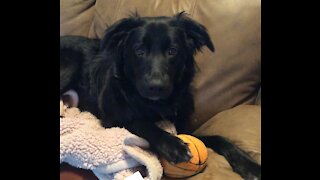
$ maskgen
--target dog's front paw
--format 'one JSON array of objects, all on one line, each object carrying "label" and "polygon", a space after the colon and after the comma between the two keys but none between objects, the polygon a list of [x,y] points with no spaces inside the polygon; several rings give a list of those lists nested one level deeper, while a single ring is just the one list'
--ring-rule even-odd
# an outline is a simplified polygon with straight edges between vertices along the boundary
[{"label": "dog's front paw", "polygon": [[164,158],[171,163],[177,164],[178,163],[183,162],[187,162],[191,159],[192,155],[189,149],[187,144],[177,137],[171,135],[167,135],[163,138],[161,138],[160,142],[157,143],[155,148],[159,155]]}]

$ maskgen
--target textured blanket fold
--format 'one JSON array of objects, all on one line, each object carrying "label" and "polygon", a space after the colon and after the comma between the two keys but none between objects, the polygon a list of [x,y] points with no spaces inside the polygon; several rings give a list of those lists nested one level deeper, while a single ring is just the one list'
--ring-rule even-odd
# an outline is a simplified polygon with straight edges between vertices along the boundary
[{"label": "textured blanket fold", "polygon": [[103,128],[95,116],[88,112],[81,112],[76,108],[63,108],[61,112],[61,106],[60,109],[60,130],[60,163],[65,162],[73,166],[80,168],[92,170],[99,179],[107,180],[111,179],[122,180],[138,171],[143,175],[145,180],[157,180],[161,179],[163,171],[162,167],[156,155],[149,151],[148,150],[149,145],[147,141],[131,133],[123,128]]}]

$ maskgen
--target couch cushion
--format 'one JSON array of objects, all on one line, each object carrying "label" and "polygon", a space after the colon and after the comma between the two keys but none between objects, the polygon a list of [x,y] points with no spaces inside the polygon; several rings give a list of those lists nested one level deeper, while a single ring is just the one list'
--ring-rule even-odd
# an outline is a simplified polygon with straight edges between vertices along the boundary
[{"label": "couch cushion", "polygon": [[[208,148],[208,154],[207,167],[205,168],[203,172],[189,178],[185,178],[185,179],[190,180],[243,180],[240,175],[234,172],[233,172],[232,168],[229,164],[224,157],[216,153],[212,150]],[[163,180],[176,180],[178,179],[164,177]]]},{"label": "couch cushion", "polygon": [[126,17],[131,13],[136,11],[142,16],[152,16],[165,15],[169,16],[184,10],[193,18],[206,26],[213,41],[216,48],[216,52],[212,53],[206,48],[195,57],[200,70],[196,77],[194,84],[195,88],[195,99],[196,113],[189,124],[190,130],[194,130],[217,113],[241,104],[254,104],[260,85],[260,10],[260,0],[225,1],[217,0],[134,0],[97,0],[94,5],[95,0],[61,0],[61,35],[66,34],[73,34],[82,35],[94,38],[103,36],[105,28],[121,18]]},{"label": "couch cushion", "polygon": [[60,36],[65,35],[78,35],[87,37],[89,33],[90,28],[93,21],[95,0],[60,0]]},{"label": "couch cushion", "polygon": [[60,163],[60,180],[98,180],[98,179],[91,170],[82,169],[71,166],[70,165],[66,163],[62,163],[61,165]]},{"label": "couch cushion", "polygon": [[[198,174],[195,176],[186,179],[191,180],[242,180],[242,178],[237,174],[233,172],[231,167],[224,157],[219,155],[210,149],[208,149],[208,155],[207,166],[203,172]],[[76,168],[71,166],[67,164],[64,164],[60,165],[60,180],[96,180],[98,179],[91,171],[83,169]],[[178,180],[176,179],[168,178],[166,177],[161,178],[164,180]]]},{"label": "couch cushion", "polygon": [[204,124],[194,132],[194,135],[220,135],[225,137],[229,139],[233,142],[240,148],[248,153],[252,157],[261,165],[261,106],[255,105],[241,105],[234,108],[219,113]]}]

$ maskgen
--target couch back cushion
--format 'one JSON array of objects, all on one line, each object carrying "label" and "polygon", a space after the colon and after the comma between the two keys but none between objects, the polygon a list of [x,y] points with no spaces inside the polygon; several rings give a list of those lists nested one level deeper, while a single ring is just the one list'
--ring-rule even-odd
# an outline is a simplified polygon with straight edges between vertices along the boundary
[{"label": "couch back cushion", "polygon": [[260,86],[261,44],[261,4],[260,0],[239,0],[233,1],[211,0],[120,0],[60,0],[60,10],[61,14],[60,21],[60,35],[80,35],[92,38],[102,38],[104,31],[109,25],[122,18],[127,17],[132,13],[136,11],[142,16],[156,16],[161,15],[170,16],[182,11],[186,11],[195,20],[206,26],[216,48],[216,53],[211,53],[205,46],[202,52],[198,53],[195,58],[200,70],[197,74],[194,83],[194,90],[196,111],[192,120],[189,124],[190,130],[195,129],[217,113],[241,104],[254,104]]}]

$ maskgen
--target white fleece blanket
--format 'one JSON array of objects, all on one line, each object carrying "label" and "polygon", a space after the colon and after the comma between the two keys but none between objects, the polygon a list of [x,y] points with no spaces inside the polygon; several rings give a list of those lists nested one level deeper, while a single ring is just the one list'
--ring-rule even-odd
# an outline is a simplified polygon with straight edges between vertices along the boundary
[{"label": "white fleece blanket", "polygon": [[[122,180],[138,171],[143,175],[145,180],[157,180],[161,179],[163,172],[162,167],[156,155],[148,150],[149,145],[147,141],[131,133],[123,128],[112,128],[106,129],[102,127],[96,117],[88,112],[81,112],[76,108],[66,108],[61,101],[60,112],[60,163],[65,162],[73,166],[80,168],[92,170],[97,177],[102,180],[109,180],[113,179],[118,180]],[[163,122],[158,125],[169,132],[176,133],[174,126],[168,122]]]}]

